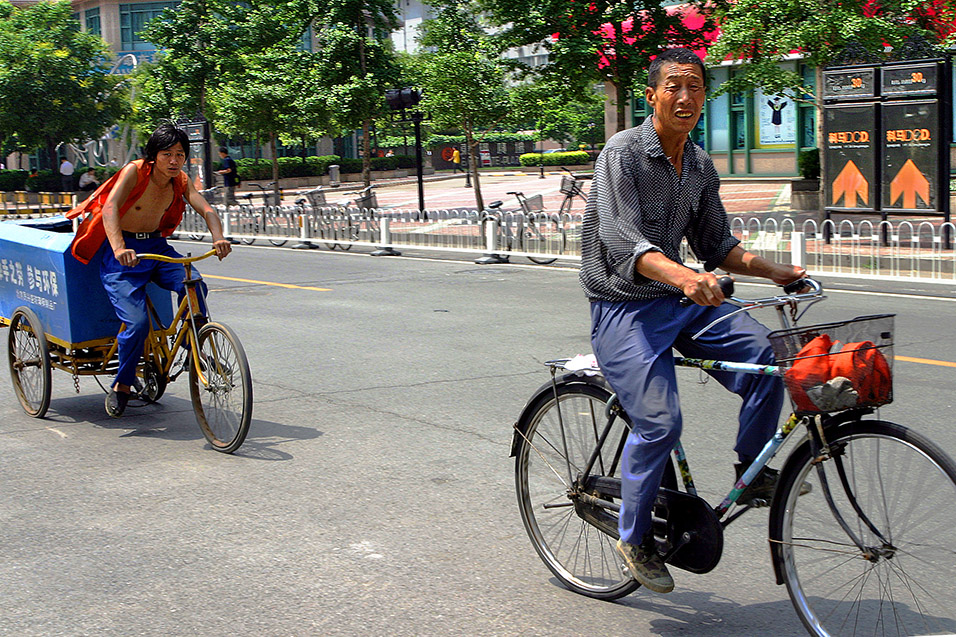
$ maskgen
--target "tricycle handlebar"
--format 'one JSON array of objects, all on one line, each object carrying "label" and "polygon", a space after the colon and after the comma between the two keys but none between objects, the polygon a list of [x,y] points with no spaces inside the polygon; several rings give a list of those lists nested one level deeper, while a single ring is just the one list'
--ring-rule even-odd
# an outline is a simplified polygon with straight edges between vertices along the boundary
[{"label": "tricycle handlebar", "polygon": [[136,254],[137,259],[150,259],[172,263],[183,263],[181,264],[192,263],[207,258],[216,254],[216,250],[212,249],[205,253],[195,257],[188,255],[185,257],[178,258],[160,254],[146,253]]}]

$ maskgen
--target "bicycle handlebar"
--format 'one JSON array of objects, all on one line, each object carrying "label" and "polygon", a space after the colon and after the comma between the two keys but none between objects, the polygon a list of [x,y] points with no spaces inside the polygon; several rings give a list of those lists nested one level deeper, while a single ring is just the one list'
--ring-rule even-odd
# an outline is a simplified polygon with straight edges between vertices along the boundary
[{"label": "bicycle handlebar", "polygon": [[205,259],[216,254],[216,250],[214,249],[195,257],[189,256],[178,258],[160,254],[146,253],[136,254],[137,259],[149,259],[172,263],[181,263],[183,264],[190,263]]}]

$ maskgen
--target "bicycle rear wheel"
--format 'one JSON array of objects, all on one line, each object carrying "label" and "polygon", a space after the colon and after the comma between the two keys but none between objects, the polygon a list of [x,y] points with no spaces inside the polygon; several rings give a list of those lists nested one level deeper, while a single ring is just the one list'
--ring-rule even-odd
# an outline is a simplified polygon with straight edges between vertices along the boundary
[{"label": "bicycle rear wheel", "polygon": [[[557,220],[543,220],[525,230],[523,250],[530,252],[549,252],[559,254],[564,254],[567,240],[566,232]],[[552,264],[557,258],[528,256],[529,260],[537,264]]]},{"label": "bicycle rear wheel", "polygon": [[190,394],[197,421],[206,439],[215,450],[225,453],[232,453],[241,446],[248,432],[251,420],[253,392],[250,368],[240,341],[228,326],[217,323],[208,323],[199,331],[197,348],[202,372],[206,382],[201,379],[195,364],[190,364]]},{"label": "bicycle rear wheel", "polygon": [[[919,635],[956,633],[956,477],[956,465],[938,446],[908,428],[885,421],[855,421],[827,431],[831,456],[817,464],[807,441],[795,450],[784,467],[771,513],[771,544],[796,611],[812,635]],[[855,535],[861,539],[866,550],[860,550],[838,523],[826,499],[819,471],[824,472],[835,510],[841,515]],[[812,492],[798,498],[803,480],[812,484]]]},{"label": "bicycle rear wheel", "polygon": [[[606,534],[577,514],[574,482],[586,465],[606,422],[605,407],[611,392],[594,383],[564,383],[557,386],[557,403],[553,392],[546,392],[524,413],[529,414],[516,454],[516,492],[522,519],[536,552],[564,586],[577,593],[600,599],[616,599],[635,591],[640,586],[624,568],[615,548],[616,538]],[[595,473],[608,468],[627,427],[619,417],[608,437],[600,461],[595,464]]]}]

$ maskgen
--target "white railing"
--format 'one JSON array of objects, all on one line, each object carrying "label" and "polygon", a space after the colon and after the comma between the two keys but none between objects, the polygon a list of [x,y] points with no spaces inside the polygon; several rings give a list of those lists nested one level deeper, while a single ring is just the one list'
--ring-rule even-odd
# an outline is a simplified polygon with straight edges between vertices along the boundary
[{"label": "white railing", "polygon": [[[511,212],[482,214],[466,209],[431,210],[365,209],[337,206],[305,206],[229,207],[217,206],[227,236],[249,243],[291,244],[298,248],[318,247],[347,249],[355,245],[388,251],[407,249],[448,251],[484,255],[523,256],[540,263],[555,259],[569,262],[580,261],[580,231],[583,218],[582,213],[531,213]],[[778,261],[802,264],[813,273],[956,282],[956,227],[951,223],[916,221],[827,220],[821,224],[813,220],[761,218],[750,215],[731,216],[731,231],[749,251]],[[190,239],[208,236],[203,219],[188,209],[178,233]],[[682,256],[689,265],[697,262],[685,243]]]}]

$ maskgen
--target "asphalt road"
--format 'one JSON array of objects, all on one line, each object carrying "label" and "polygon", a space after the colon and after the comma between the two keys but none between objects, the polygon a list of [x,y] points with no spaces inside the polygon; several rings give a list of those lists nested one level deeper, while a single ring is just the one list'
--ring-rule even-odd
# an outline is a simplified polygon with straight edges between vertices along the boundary
[{"label": "asphalt road", "polygon": [[[68,375],[55,371],[52,407],[45,421],[29,419],[20,410],[7,379],[0,385],[0,635],[805,635],[783,587],[775,587],[766,542],[766,510],[751,512],[729,528],[722,563],[706,576],[675,571],[677,590],[666,597],[640,591],[613,604],[591,600],[563,590],[536,556],[520,522],[513,490],[510,427],[530,393],[548,377],[541,361],[589,351],[587,307],[573,269],[532,266],[477,266],[470,262],[241,246],[222,264],[203,262],[214,318],[235,327],[249,355],[255,387],[254,419],[248,440],[233,457],[208,448],[195,423],[185,381],[172,384],[160,404],[132,409],[119,421],[105,417],[102,391],[92,379],[82,379],[78,396]],[[813,322],[881,312],[897,312],[897,355],[926,361],[896,361],[896,402],[882,409],[882,417],[915,426],[956,456],[956,428],[952,427],[956,370],[956,328],[951,287],[916,297],[879,290],[836,291],[808,314]],[[686,421],[684,441],[701,495],[715,500],[731,486],[736,400],[714,383],[699,385],[697,372],[684,370],[681,389]],[[760,296],[771,289],[743,284],[741,295]],[[834,280],[834,286],[869,286],[873,282]]]}]

